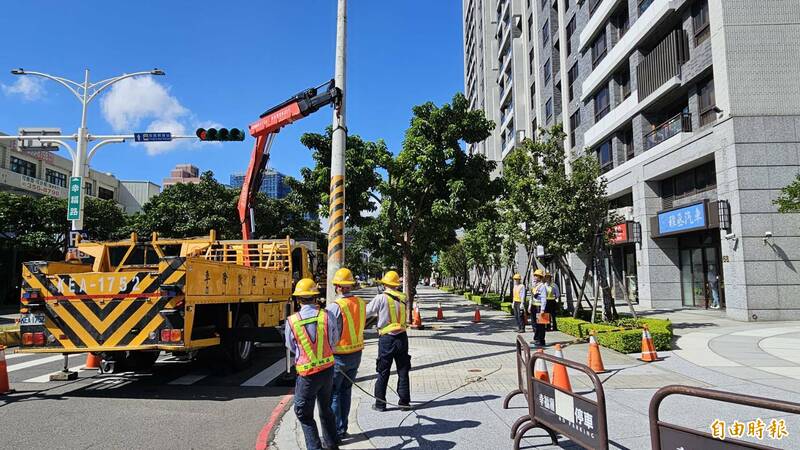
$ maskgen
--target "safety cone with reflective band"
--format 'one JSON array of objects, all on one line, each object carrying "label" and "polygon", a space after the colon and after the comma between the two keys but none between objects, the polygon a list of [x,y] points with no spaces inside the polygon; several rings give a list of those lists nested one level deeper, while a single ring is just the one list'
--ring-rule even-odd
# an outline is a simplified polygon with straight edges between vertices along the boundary
[{"label": "safety cone with reflective band", "polygon": [[[546,382],[550,383],[547,366],[545,360],[537,357],[534,368],[534,378]],[[540,348],[536,353],[544,354],[544,351]]]},{"label": "safety cone with reflective band", "polygon": [[87,369],[99,369],[102,362],[102,358],[98,355],[91,352],[87,354],[86,362],[84,368]]},{"label": "safety cone with reflective band", "polygon": [[598,344],[595,338],[595,331],[591,331],[590,333],[588,355],[588,366],[596,373],[601,373],[606,372],[602,361],[601,353]]},{"label": "safety cone with reflective band", "polygon": [[642,344],[642,351],[641,356],[639,359],[646,362],[652,362],[658,360],[658,356],[654,346],[653,340],[650,334],[649,329],[647,325],[643,325]]},{"label": "safety cone with reflective band", "polygon": [[441,307],[441,302],[438,303],[437,316],[437,320],[442,320],[444,319],[442,305]]},{"label": "safety cone with reflective band", "polygon": [[424,327],[422,323],[418,302],[415,302],[414,306],[413,315],[413,319],[412,321],[411,328],[416,329],[423,329]]},{"label": "safety cone with reflective band", "polygon": [[[553,363],[553,374],[551,378],[553,385],[569,392],[572,392],[571,385],[566,367],[559,363]],[[558,358],[564,358],[560,344],[556,344],[555,349],[554,356]]]},{"label": "safety cone with reflective band", "polygon": [[5,346],[0,345],[0,395],[5,394],[12,392],[12,390],[10,387],[6,361],[5,356]]},{"label": "safety cone with reflective band", "polygon": [[481,316],[479,307],[476,305],[475,311],[474,314],[473,323],[480,323],[481,321]]}]

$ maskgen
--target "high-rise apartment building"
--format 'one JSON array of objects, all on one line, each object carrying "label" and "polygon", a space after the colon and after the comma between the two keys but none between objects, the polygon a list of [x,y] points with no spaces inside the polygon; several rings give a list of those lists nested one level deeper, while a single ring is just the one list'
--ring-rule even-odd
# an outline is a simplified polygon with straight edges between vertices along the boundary
[{"label": "high-rise apartment building", "polygon": [[[259,191],[267,194],[270,198],[274,198],[278,199],[286,197],[290,193],[291,189],[286,182],[286,175],[283,174],[272,169],[266,169],[264,173]],[[230,175],[230,186],[234,188],[241,188],[244,182],[244,174],[240,173],[237,173]]]},{"label": "high-rise apartment building", "polygon": [[199,168],[191,164],[177,164],[170,172],[170,177],[164,178],[162,182],[163,188],[167,188],[169,186],[182,183],[187,183],[196,184],[201,182]]},{"label": "high-rise apartment building", "polygon": [[[500,162],[508,152],[508,128],[502,122],[509,119],[517,133],[561,123],[567,136],[564,143],[568,155],[590,154],[597,157],[608,183],[608,195],[624,222],[616,226],[618,233],[607,265],[618,297],[628,295],[646,306],[662,308],[706,308],[720,305],[728,317],[739,320],[800,319],[800,214],[778,214],[774,201],[780,189],[790,183],[800,170],[800,9],[794,0],[759,2],[737,0],[464,0],[465,50],[465,91],[472,102],[498,124],[497,136],[475,149]],[[494,41],[476,45],[479,18],[484,30],[495,27]],[[498,85],[471,82],[481,74]],[[493,65],[482,72],[473,68],[481,62]],[[578,269],[584,262],[577,256],[571,259]],[[525,89],[527,97],[518,102],[518,91]]]}]

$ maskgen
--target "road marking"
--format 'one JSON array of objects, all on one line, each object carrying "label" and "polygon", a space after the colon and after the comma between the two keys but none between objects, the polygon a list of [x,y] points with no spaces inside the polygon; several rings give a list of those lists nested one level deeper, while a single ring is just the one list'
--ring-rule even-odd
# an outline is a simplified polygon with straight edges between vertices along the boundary
[{"label": "road marking", "polygon": [[172,385],[191,385],[207,377],[207,374],[188,374],[171,381],[167,384]]},{"label": "road marking", "polygon": [[27,353],[8,353],[6,354],[5,355],[5,359],[8,360],[25,356],[31,356],[35,354]]},{"label": "road marking", "polygon": [[56,355],[35,360],[31,361],[28,361],[8,366],[7,371],[10,372],[27,368],[41,365],[60,360],[63,361],[64,357],[61,355]]},{"label": "road marking", "polygon": [[286,358],[284,357],[272,365],[241,384],[241,386],[265,386],[282,374],[285,369],[286,363]]},{"label": "road marking", "polygon": [[[60,372],[55,372],[48,374],[28,379],[23,381],[25,383],[44,383],[50,381],[50,376],[57,373],[61,373]],[[91,369],[85,369],[85,365],[81,365],[79,366],[71,367],[67,370],[73,372],[88,370],[93,370]]]},{"label": "road marking", "polygon": [[277,406],[276,406],[271,414],[269,419],[260,432],[257,438],[256,447],[255,445],[256,450],[268,450],[271,436],[276,425],[283,415],[288,409],[287,405],[293,400],[293,393],[289,393],[283,397]]}]

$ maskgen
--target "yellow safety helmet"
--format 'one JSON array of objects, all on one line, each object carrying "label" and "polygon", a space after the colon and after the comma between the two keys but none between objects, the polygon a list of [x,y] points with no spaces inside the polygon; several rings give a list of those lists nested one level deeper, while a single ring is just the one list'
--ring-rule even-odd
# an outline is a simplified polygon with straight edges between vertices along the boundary
[{"label": "yellow safety helmet", "polygon": [[536,269],[533,274],[535,276],[543,277],[545,276],[545,272],[541,269]]},{"label": "yellow safety helmet", "polygon": [[515,273],[512,277],[513,280],[521,280],[522,277],[521,276],[519,273]]},{"label": "yellow safety helmet", "polygon": [[336,271],[333,280],[332,284],[342,286],[351,286],[355,284],[355,281],[352,273],[349,269],[342,267]]},{"label": "yellow safety helmet", "polygon": [[400,282],[400,278],[397,272],[391,270],[387,271],[379,282],[384,285],[392,287],[399,287],[401,283]]},{"label": "yellow safety helmet", "polygon": [[319,293],[316,282],[310,278],[304,278],[297,282],[293,295],[299,297],[311,297],[319,295]]}]

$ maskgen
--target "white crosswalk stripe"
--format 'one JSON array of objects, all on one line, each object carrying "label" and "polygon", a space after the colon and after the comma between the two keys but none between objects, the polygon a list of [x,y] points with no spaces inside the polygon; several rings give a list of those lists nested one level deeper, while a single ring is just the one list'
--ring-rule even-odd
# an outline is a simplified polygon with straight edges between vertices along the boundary
[{"label": "white crosswalk stripe", "polygon": [[60,355],[51,356],[43,358],[30,361],[27,361],[15,364],[9,365],[7,371],[11,372],[41,365],[56,361],[63,361],[64,356]]},{"label": "white crosswalk stripe", "polygon": [[[51,373],[35,377],[22,381],[25,383],[45,383],[50,381],[50,376],[58,372]],[[85,365],[79,365],[81,366],[70,367],[68,370],[72,372],[75,372],[87,370],[96,370],[94,369],[85,369]]]},{"label": "white crosswalk stripe", "polygon": [[5,356],[5,360],[9,360],[25,356],[30,356],[33,354],[27,353],[6,353]]},{"label": "white crosswalk stripe", "polygon": [[265,369],[241,384],[241,386],[264,386],[268,384],[284,372],[286,364],[286,358],[285,357]]}]

